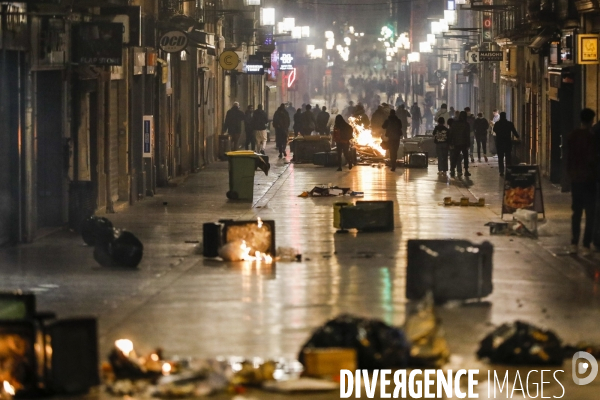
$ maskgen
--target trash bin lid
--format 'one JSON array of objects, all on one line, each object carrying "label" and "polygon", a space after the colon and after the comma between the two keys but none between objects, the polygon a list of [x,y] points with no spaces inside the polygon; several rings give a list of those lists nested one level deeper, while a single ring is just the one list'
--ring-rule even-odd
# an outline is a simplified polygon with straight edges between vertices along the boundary
[{"label": "trash bin lid", "polygon": [[241,156],[250,157],[256,157],[257,155],[254,151],[250,150],[238,150],[240,151],[235,151],[227,152],[226,155],[230,157],[237,157]]}]

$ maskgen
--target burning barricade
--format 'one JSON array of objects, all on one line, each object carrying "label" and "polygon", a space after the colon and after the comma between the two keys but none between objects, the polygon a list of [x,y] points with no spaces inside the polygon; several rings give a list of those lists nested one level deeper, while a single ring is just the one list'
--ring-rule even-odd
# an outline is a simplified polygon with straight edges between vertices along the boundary
[{"label": "burning barricade", "polygon": [[349,117],[348,122],[352,127],[354,131],[354,146],[356,149],[360,164],[368,164],[384,162],[386,153],[385,149],[381,146],[382,142],[381,138],[374,137],[371,129],[367,128],[363,125],[358,123],[358,120],[354,117]]}]

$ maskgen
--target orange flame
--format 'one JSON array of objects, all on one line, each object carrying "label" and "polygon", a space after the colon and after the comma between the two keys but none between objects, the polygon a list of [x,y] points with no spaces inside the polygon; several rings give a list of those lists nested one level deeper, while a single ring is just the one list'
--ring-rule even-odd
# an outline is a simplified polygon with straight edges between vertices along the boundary
[{"label": "orange flame", "polygon": [[358,124],[355,117],[349,117],[348,120],[349,123],[353,128],[356,134],[354,139],[357,145],[362,146],[369,147],[373,149],[378,152],[381,156],[385,156],[386,151],[381,147],[382,139],[378,138],[374,138],[371,130],[366,128],[362,125]]}]

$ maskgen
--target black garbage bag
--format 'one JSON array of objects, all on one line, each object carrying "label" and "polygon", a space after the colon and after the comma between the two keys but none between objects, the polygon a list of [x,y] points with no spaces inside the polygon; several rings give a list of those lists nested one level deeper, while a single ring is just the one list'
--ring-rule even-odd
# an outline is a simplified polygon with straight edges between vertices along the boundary
[{"label": "black garbage bag", "polygon": [[94,246],[98,242],[105,240],[112,235],[113,224],[110,220],[104,217],[90,216],[83,221],[81,225],[81,232],[82,238],[86,244],[90,246]]},{"label": "black garbage bag", "polygon": [[357,368],[370,370],[377,369],[405,368],[408,362],[410,346],[404,333],[401,329],[390,326],[379,320],[362,318],[349,315],[340,315],[316,330],[311,337],[303,346],[299,355],[299,361],[304,364],[304,350],[307,349],[336,347],[341,348],[352,348],[356,350],[357,356]]},{"label": "black garbage bag", "polygon": [[549,330],[544,330],[529,324],[519,321],[515,321],[517,322],[504,324],[496,329],[482,340],[477,355],[480,359],[485,358],[489,359],[492,363],[512,365],[562,365],[564,357],[564,351],[559,337],[553,332]]},{"label": "black garbage bag", "polygon": [[112,267],[121,267],[136,268],[143,256],[143,244],[135,235],[130,232],[113,228],[111,236],[97,243],[94,249],[94,259],[103,266]]}]

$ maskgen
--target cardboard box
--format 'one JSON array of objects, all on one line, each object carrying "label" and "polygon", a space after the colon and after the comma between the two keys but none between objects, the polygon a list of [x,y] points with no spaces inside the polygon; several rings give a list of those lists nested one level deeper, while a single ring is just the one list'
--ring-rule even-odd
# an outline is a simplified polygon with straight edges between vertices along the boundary
[{"label": "cardboard box", "polygon": [[304,350],[305,374],[309,376],[339,376],[340,370],[345,369],[355,372],[357,365],[356,349],[340,348],[323,348],[321,349],[308,349]]}]

